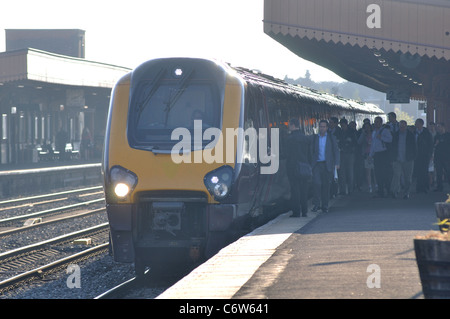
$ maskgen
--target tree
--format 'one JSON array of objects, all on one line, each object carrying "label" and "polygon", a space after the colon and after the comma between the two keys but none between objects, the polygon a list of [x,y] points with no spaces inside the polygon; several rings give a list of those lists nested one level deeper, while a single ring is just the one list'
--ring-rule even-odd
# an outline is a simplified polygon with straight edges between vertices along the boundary
[{"label": "tree", "polygon": [[407,112],[401,111],[397,106],[396,108],[395,106],[394,111],[396,114],[397,121],[405,120],[406,121],[408,125],[414,125],[414,120]]}]

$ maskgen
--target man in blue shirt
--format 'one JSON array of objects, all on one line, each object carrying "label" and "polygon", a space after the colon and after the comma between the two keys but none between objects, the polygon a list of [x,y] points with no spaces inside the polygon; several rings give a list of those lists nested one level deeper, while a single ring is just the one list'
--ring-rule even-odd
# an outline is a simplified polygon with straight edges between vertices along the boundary
[{"label": "man in blue shirt", "polygon": [[319,124],[319,134],[315,135],[312,143],[313,175],[313,188],[314,192],[313,201],[314,206],[312,210],[314,212],[320,209],[324,212],[328,212],[328,205],[330,193],[330,183],[334,175],[334,171],[339,168],[340,162],[340,154],[337,142],[335,136],[332,134],[328,134],[328,122],[325,120],[321,120]]}]

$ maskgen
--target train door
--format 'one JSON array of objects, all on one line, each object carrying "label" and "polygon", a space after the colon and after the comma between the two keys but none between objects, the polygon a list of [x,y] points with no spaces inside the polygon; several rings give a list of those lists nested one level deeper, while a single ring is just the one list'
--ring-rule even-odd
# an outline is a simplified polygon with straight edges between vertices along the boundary
[{"label": "train door", "polygon": [[[276,129],[278,137],[274,136],[270,138],[270,146],[267,146],[271,153],[271,161],[277,161],[277,165],[276,170],[273,162],[269,164],[274,168],[270,178],[270,190],[268,193],[267,199],[271,205],[276,204],[280,207],[280,204],[290,198],[289,182],[287,177],[285,153],[286,152],[285,145],[288,135],[288,124],[290,115],[289,110],[289,106],[290,100],[282,95],[269,92],[266,97],[266,105],[269,125],[271,130],[271,135],[276,134],[271,129]],[[277,145],[272,144],[277,142]]]},{"label": "train door", "polygon": [[265,136],[258,134],[258,161],[259,169],[258,173],[259,177],[258,190],[258,198],[260,202],[260,206],[262,209],[266,209],[275,203],[272,202],[272,194],[273,189],[271,188],[274,178],[274,174],[262,174],[262,167],[268,164],[262,163],[262,158],[261,153],[270,156],[272,152],[271,147],[271,128],[273,128],[274,123],[271,122],[269,116],[268,97],[263,87],[258,87],[256,93],[257,99],[256,108],[258,123],[258,127]]},{"label": "train door", "polygon": [[[258,109],[258,103],[260,103],[258,95],[258,89],[248,84],[245,91],[244,106],[244,117],[243,128],[244,132],[243,159],[238,187],[239,198],[238,215],[246,215],[250,213],[254,215],[258,214],[258,209],[259,205],[258,200],[258,191],[260,183],[257,147],[258,138],[257,136],[260,123]],[[250,134],[252,129],[256,134]]]}]

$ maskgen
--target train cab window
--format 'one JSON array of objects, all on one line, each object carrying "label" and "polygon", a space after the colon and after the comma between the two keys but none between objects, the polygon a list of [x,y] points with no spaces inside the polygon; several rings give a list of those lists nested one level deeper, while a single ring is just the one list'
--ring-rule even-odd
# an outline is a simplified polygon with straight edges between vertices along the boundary
[{"label": "train cab window", "polygon": [[[137,84],[133,82],[128,130],[128,138],[131,146],[139,149],[152,149],[169,150],[179,141],[171,139],[173,131],[178,128],[188,129],[192,137],[194,135],[194,122],[198,128],[201,123],[202,132],[210,127],[221,128],[221,120],[224,85],[224,80],[218,80],[219,76],[211,70],[211,66],[197,65],[183,61],[180,67],[172,67],[166,64],[156,65],[147,73],[136,79]],[[203,147],[211,141],[203,141]],[[154,79],[149,79],[150,75]]]},{"label": "train cab window", "polygon": [[[215,104],[213,91],[208,85],[200,84],[192,84],[187,87],[180,93],[170,85],[161,85],[155,93],[144,107],[137,121],[137,130],[156,129],[174,129],[179,127],[190,128],[194,128],[194,120],[202,120],[202,125],[208,127],[217,126],[217,113],[210,106]],[[181,95],[177,98],[177,94]]]}]

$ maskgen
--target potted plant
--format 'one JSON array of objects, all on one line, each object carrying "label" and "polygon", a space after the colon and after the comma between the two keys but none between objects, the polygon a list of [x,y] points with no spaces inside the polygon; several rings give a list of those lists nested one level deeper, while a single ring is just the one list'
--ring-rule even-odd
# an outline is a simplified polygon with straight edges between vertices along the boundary
[{"label": "potted plant", "polygon": [[[424,236],[416,236],[414,239],[414,245],[416,257],[416,261],[418,266],[423,291],[425,299],[450,299],[450,249],[449,222],[450,216],[439,215],[437,205],[435,205],[438,216],[438,224],[441,231],[434,231]],[[450,205],[450,195],[445,203],[439,203],[444,205],[439,205],[439,209],[444,208],[439,212],[449,212],[448,208]]]},{"label": "potted plant", "polygon": [[441,232],[448,232],[450,223],[450,194],[447,194],[448,198],[445,202],[436,202],[435,204],[435,208],[438,220],[438,224],[440,228]]}]

